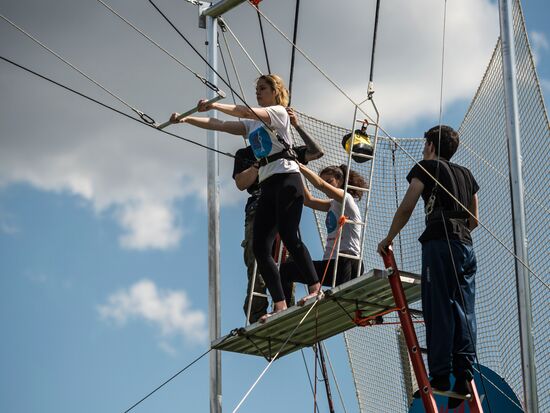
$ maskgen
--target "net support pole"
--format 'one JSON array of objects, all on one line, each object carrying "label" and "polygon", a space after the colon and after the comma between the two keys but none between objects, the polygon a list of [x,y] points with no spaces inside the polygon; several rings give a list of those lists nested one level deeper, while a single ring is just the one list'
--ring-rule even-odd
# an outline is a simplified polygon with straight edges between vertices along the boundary
[{"label": "net support pole", "polygon": [[[219,222],[220,209],[219,198],[219,154],[214,151],[207,151],[207,198],[208,220],[208,259],[209,335],[211,343],[221,336],[220,280],[219,245],[220,247]],[[215,350],[210,353],[210,413],[222,413],[221,358],[221,350]],[[217,71],[218,58],[217,53],[217,17],[206,16],[207,59],[211,67]],[[207,130],[207,145],[218,150],[218,135],[217,131]],[[218,77],[212,69],[207,68],[207,80],[216,86]],[[207,96],[209,100],[214,98],[216,94],[213,90],[207,89]],[[217,111],[210,111],[208,115],[213,118],[217,118]]]},{"label": "net support pole", "polygon": [[523,371],[524,411],[530,413],[539,413],[534,355],[534,343],[532,325],[531,295],[530,291],[529,274],[526,265],[528,261],[526,238],[524,198],[520,134],[516,74],[516,68],[512,9],[512,0],[499,0],[499,12],[504,85],[506,124],[510,178],[510,188],[512,200],[512,210],[514,245],[514,251],[519,260],[515,259],[519,321],[522,369]]}]

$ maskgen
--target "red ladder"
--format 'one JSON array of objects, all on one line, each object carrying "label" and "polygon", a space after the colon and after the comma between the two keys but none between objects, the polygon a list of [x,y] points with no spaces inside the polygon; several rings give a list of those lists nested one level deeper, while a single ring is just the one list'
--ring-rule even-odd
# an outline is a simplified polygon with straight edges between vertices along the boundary
[{"label": "red ladder", "polygon": [[[419,387],[422,400],[426,413],[438,413],[438,409],[434,397],[434,392],[431,388],[412,321],[406,298],[401,281],[399,272],[392,249],[389,247],[385,256],[382,257],[384,262],[392,292],[398,312],[406,343],[408,352]],[[435,391],[436,394],[448,397],[452,396],[465,399],[468,403],[471,413],[483,413],[483,411],[474,380],[470,382],[471,395],[467,396],[460,396],[452,392],[443,392]]]}]

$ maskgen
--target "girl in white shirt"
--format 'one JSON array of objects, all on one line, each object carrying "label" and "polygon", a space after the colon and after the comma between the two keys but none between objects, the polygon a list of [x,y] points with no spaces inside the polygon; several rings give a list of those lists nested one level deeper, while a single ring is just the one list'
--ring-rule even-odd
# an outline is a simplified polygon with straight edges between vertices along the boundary
[{"label": "girl in white shirt", "polygon": [[[320,199],[314,197],[304,185],[305,199],[304,204],[313,209],[328,212],[325,220],[327,231],[323,261],[313,261],[316,272],[314,277],[302,273],[293,261],[282,264],[280,270],[284,293],[288,304],[294,281],[308,284],[309,294],[300,300],[298,304],[303,304],[306,300],[316,296],[320,292],[322,280],[326,270],[326,275],[323,281],[323,285],[332,287],[333,281],[335,255],[332,251],[339,231],[338,221],[341,213],[342,203],[345,196],[346,200],[344,214],[348,220],[361,221],[360,211],[357,205],[363,194],[360,190],[348,188],[348,192],[344,193],[343,189],[347,165],[325,167],[318,175],[303,165],[300,165],[300,169],[305,178],[330,199]],[[355,224],[345,224],[342,229],[340,252],[350,255],[360,256],[360,226]],[[363,264],[358,260],[346,257],[339,257],[335,286],[348,281],[357,275],[358,266]],[[356,187],[367,188],[367,184],[364,178],[354,171],[350,169],[349,184]]]},{"label": "girl in white shirt", "polygon": [[[281,78],[276,75],[261,75],[256,82],[256,96],[259,107],[254,108],[238,105],[224,104],[217,102],[209,104],[204,99],[199,102],[199,112],[216,110],[241,119],[236,121],[224,121],[213,118],[195,117],[182,118],[179,123],[187,123],[205,129],[216,130],[236,135],[246,136],[258,162],[255,168],[250,168],[251,180],[259,179],[261,193],[255,217],[253,232],[253,248],[259,271],[262,275],[273,300],[273,312],[263,316],[259,322],[265,322],[268,317],[287,308],[278,269],[271,255],[271,250],[277,231],[299,270],[308,277],[315,277],[316,273],[308,250],[299,237],[298,231],[304,200],[303,186],[298,164],[289,150],[292,146],[289,116],[285,108],[288,104],[288,93]],[[174,113],[171,119],[174,121],[178,114]]]}]

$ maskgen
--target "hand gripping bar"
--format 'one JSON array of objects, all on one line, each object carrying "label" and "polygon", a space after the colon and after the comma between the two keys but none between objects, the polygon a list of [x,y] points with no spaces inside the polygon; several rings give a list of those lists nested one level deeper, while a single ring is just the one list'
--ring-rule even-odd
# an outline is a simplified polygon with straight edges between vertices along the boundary
[{"label": "hand gripping bar", "polygon": [[[181,114],[176,118],[176,122],[167,121],[161,124],[158,124],[154,126],[158,129],[163,129],[168,126],[175,123],[183,118],[188,116],[198,111],[198,105],[193,108]],[[226,94],[222,91],[220,89],[217,96],[211,99],[206,102],[207,104],[211,104],[220,100],[226,97]]]}]

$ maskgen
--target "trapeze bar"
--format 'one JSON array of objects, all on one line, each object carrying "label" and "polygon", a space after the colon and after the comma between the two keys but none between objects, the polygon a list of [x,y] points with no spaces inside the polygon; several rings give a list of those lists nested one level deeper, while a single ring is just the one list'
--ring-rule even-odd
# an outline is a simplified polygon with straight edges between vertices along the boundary
[{"label": "trapeze bar", "polygon": [[[256,323],[236,330],[237,334],[230,334],[212,342],[211,347],[215,349],[260,356],[270,359],[280,352],[280,357],[316,343],[348,330],[356,326],[355,317],[356,311],[360,311],[362,318],[378,315],[382,309],[390,309],[396,307],[385,270],[373,269],[368,273],[325,292],[324,297],[319,300],[306,319],[296,328],[311,306],[316,302],[316,298],[309,299],[303,307],[294,306],[267,319],[264,324]],[[420,299],[420,275],[400,271],[401,280],[409,305]]]},{"label": "trapeze bar", "polygon": [[221,0],[207,9],[203,11],[203,15],[209,16],[215,18],[220,16],[226,12],[232,9],[245,2],[247,0]]},{"label": "trapeze bar", "polygon": [[[179,115],[176,119],[176,121],[178,121],[187,116],[189,116],[198,111],[198,105],[193,108]],[[207,101],[208,104],[210,104],[218,101],[226,97],[226,94],[222,91],[221,90],[217,92],[218,94],[219,95]],[[163,129],[168,126],[177,122],[174,122],[167,121],[163,123],[154,126],[158,129]]]}]

